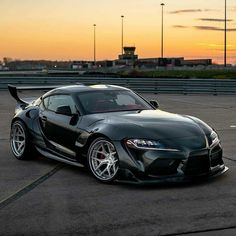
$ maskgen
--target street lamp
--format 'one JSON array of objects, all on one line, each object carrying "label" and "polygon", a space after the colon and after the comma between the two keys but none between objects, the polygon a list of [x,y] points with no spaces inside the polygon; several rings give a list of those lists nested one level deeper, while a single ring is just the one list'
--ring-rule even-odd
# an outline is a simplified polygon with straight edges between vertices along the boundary
[{"label": "street lamp", "polygon": [[163,60],[164,52],[164,18],[163,13],[165,4],[163,3],[161,3],[162,12],[161,17],[161,57]]},{"label": "street lamp", "polygon": [[123,55],[124,41],[124,15],[121,15],[121,55]]},{"label": "street lamp", "polygon": [[96,24],[93,25],[94,29],[94,65],[96,65]]},{"label": "street lamp", "polygon": [[225,18],[224,23],[225,21],[224,32],[224,67],[228,66],[227,65],[227,0],[225,0]]}]

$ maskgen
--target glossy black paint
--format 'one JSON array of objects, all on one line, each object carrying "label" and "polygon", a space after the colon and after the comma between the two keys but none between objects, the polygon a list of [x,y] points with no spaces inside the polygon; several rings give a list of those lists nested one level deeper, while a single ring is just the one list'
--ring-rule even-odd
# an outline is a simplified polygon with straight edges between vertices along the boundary
[{"label": "glossy black paint", "polygon": [[[28,129],[31,139],[32,144],[36,146],[39,151],[44,154],[52,154],[69,161],[82,164],[86,163],[86,156],[89,146],[94,139],[100,136],[106,137],[114,144],[119,156],[120,173],[119,178],[128,181],[147,182],[184,181],[197,177],[217,175],[223,173],[227,170],[222,159],[222,150],[220,142],[211,147],[209,141],[209,136],[213,130],[204,122],[194,117],[169,113],[155,108],[159,104],[152,102],[150,105],[150,109],[130,111],[90,114],[85,115],[76,96],[80,92],[103,90],[105,91],[120,90],[128,90],[128,89],[116,86],[101,86],[89,87],[80,85],[78,86],[70,86],[57,88],[48,92],[38,99],[30,103],[25,102],[18,97],[17,90],[13,88],[9,89],[11,93],[18,102],[16,113],[12,121],[19,119],[24,122]],[[71,96],[76,107],[76,113],[69,112],[67,108],[63,107],[55,112],[45,109],[43,102],[44,99],[53,95],[67,95]],[[126,146],[126,139],[135,138],[151,140],[159,140],[170,150],[135,150]],[[211,164],[215,161],[214,166]],[[213,150],[217,148],[217,152]]]}]

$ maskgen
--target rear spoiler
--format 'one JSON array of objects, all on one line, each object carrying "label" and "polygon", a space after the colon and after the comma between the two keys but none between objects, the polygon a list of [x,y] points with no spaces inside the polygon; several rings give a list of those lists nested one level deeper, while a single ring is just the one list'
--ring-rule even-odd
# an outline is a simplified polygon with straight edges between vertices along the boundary
[{"label": "rear spoiler", "polygon": [[18,96],[18,91],[25,91],[29,90],[27,91],[34,90],[49,90],[47,91],[54,89],[54,88],[58,88],[60,86],[22,86],[18,87],[14,85],[8,84],[8,89],[12,97],[19,103],[23,105],[28,105],[28,102],[25,101]]}]

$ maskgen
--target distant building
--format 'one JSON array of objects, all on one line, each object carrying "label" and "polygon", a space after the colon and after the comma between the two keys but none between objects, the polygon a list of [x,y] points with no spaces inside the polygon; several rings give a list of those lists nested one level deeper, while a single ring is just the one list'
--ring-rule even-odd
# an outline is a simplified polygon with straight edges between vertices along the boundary
[{"label": "distant building", "polygon": [[172,67],[191,66],[189,67],[198,66],[207,66],[212,65],[212,59],[201,59],[185,60],[184,57],[178,57],[176,58],[146,58],[138,59],[136,64],[140,67],[152,68],[159,67]]},{"label": "distant building", "polygon": [[90,69],[92,68],[94,63],[90,61],[73,61],[71,64],[71,69],[75,70],[86,69]]},{"label": "distant building", "polygon": [[142,67],[150,68],[154,68],[163,66],[167,67],[165,66],[173,67],[177,66],[181,66],[181,62],[185,59],[182,57],[178,58],[146,58],[138,59],[137,64],[137,66]]},{"label": "distant building", "polygon": [[10,58],[3,58],[3,63],[0,63],[0,70],[11,70],[9,71],[20,70],[22,71],[27,70],[63,70],[86,71],[95,70],[101,68],[108,69],[114,67],[123,68],[128,70],[132,67],[137,67],[141,69],[155,69],[159,67],[177,67],[186,66],[191,67],[204,66],[208,66],[212,65],[212,59],[199,59],[185,60],[184,57],[156,58],[139,58],[137,54],[135,54],[136,47],[130,46],[132,47],[126,46],[123,54],[118,56],[118,59],[114,60],[107,60],[97,61],[95,65],[93,61],[60,61],[38,60],[14,60]]},{"label": "distant building", "polygon": [[17,60],[13,61],[9,61],[6,63],[5,61],[5,66],[9,68],[9,70],[17,70],[21,71],[28,70],[50,70],[48,69],[55,70],[66,70],[71,69],[71,64],[73,64],[69,61],[57,61],[39,60]]},{"label": "distant building", "polygon": [[113,67],[114,63],[114,61],[112,60],[104,60],[102,61],[97,61],[96,64],[97,67],[101,67],[105,68],[109,67]]},{"label": "distant building", "polygon": [[184,57],[162,58],[143,58],[139,59],[137,54],[135,54],[136,47],[130,47],[126,46],[125,48],[124,46],[124,54],[118,56],[119,59],[115,61],[115,65],[135,66],[142,67],[150,68],[165,67],[171,67],[192,66],[198,66],[200,65],[205,66],[212,65],[212,59],[201,59],[185,60]]},{"label": "distant building", "polygon": [[122,65],[133,66],[138,59],[138,55],[135,54],[136,47],[131,47],[128,46],[124,47],[124,54],[118,56],[118,58],[120,59],[116,60],[115,64],[118,65]]},{"label": "distant building", "polygon": [[124,46],[124,53],[125,54],[119,55],[119,60],[136,60],[138,59],[138,55],[135,55],[135,53],[136,47],[130,47],[126,46],[125,48]]},{"label": "distant building", "polygon": [[207,66],[212,65],[212,59],[192,59],[190,60],[182,60],[181,65],[184,66],[200,66],[198,65]]}]

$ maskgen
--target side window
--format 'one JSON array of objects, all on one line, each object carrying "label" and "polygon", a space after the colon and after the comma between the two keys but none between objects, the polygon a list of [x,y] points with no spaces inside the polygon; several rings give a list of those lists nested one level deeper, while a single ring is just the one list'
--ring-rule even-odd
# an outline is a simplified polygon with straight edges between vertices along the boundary
[{"label": "side window", "polygon": [[123,94],[121,95],[117,95],[116,103],[121,106],[122,105],[127,105],[125,106],[130,105],[136,105],[136,103],[135,99],[128,95]]},{"label": "side window", "polygon": [[75,104],[71,96],[67,95],[52,95],[54,96],[50,96],[46,98],[45,98],[43,102],[46,109],[56,112],[57,108],[61,106],[70,106],[71,111],[72,113],[76,113],[77,112]]}]

